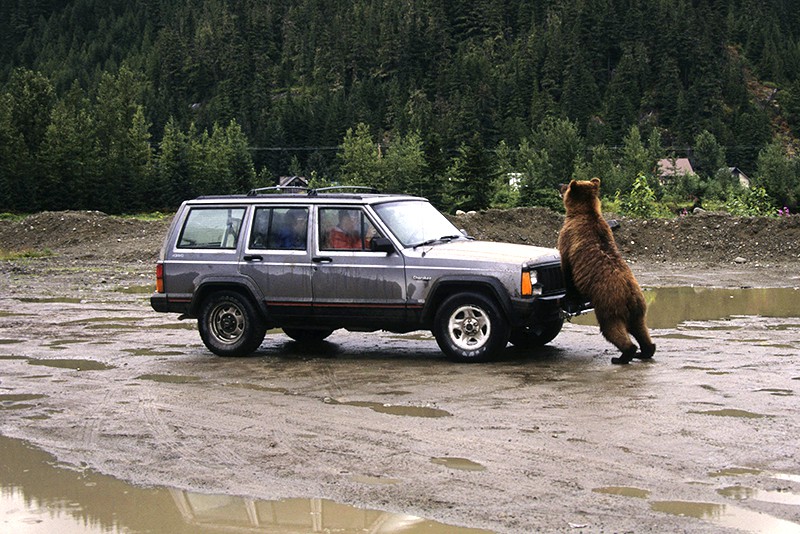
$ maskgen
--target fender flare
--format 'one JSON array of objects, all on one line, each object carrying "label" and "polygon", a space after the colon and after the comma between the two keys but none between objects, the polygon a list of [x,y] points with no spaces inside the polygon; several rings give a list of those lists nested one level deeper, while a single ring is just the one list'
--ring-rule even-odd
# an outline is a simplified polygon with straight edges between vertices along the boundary
[{"label": "fender flare", "polygon": [[189,312],[192,316],[196,316],[205,297],[211,292],[221,289],[227,289],[239,292],[251,300],[266,320],[269,316],[266,304],[266,300],[255,283],[248,278],[236,277],[237,278],[209,276],[197,279],[195,282],[192,299],[189,308]]},{"label": "fender flare", "polygon": [[423,307],[422,315],[423,321],[426,325],[431,325],[441,302],[452,294],[463,292],[483,292],[495,300],[505,318],[509,320],[513,313],[511,299],[504,285],[496,278],[490,276],[472,275],[454,275],[439,277],[433,284]]}]

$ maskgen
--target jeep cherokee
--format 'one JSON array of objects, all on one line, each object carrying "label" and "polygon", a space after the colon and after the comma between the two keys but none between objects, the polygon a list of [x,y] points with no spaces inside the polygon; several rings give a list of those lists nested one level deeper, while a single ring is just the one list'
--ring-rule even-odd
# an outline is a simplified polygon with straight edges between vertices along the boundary
[{"label": "jeep cherokee", "polygon": [[208,349],[219,356],[244,356],[257,350],[269,328],[279,328],[297,342],[319,342],[336,330],[406,332],[430,329],[444,354],[456,361],[486,361],[510,343],[522,348],[547,344],[560,332],[565,314],[562,307],[565,294],[557,249],[474,240],[460,231],[425,199],[409,195],[381,194],[363,187],[311,189],[261,188],[244,195],[207,196],[184,202],[178,210],[164,242],[156,269],[157,287],[150,300],[154,311],[181,313],[180,318],[197,318],[200,336]]}]

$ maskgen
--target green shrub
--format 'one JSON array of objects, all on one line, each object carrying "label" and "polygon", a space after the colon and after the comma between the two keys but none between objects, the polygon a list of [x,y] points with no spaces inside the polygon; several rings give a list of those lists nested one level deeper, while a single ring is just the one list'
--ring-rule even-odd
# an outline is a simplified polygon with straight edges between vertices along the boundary
[{"label": "green shrub", "polygon": [[639,218],[650,218],[662,216],[665,210],[658,202],[655,195],[648,183],[645,175],[640,173],[635,180],[630,193],[620,196],[618,192],[620,210],[622,214]]},{"label": "green shrub", "polygon": [[527,193],[527,205],[532,206],[538,206],[545,207],[560,213],[564,213],[565,209],[563,203],[562,197],[556,189],[551,187],[552,188],[540,188],[529,190]]},{"label": "green shrub", "polygon": [[740,194],[731,197],[725,205],[726,210],[734,215],[743,216],[777,216],[777,210],[773,199],[767,193],[763,187],[754,187],[754,188],[743,190]]}]

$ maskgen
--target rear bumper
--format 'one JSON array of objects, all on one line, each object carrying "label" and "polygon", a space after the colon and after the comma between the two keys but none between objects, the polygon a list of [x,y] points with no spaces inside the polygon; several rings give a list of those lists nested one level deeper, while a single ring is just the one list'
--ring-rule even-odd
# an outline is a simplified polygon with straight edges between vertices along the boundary
[{"label": "rear bumper", "polygon": [[179,301],[170,300],[166,294],[162,293],[153,293],[150,298],[151,307],[157,312],[172,313],[188,313],[190,302],[185,300]]}]

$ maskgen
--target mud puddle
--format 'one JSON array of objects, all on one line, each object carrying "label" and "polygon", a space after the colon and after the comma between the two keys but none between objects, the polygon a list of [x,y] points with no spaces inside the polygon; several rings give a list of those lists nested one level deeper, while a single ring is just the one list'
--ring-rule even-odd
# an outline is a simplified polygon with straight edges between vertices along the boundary
[{"label": "mud puddle", "polygon": [[[337,332],[320,347],[303,347],[275,331],[252,358],[217,359],[203,347],[194,325],[155,314],[143,300],[108,307],[0,298],[0,432],[26,441],[0,439],[0,532],[128,533],[281,532],[415,532],[470,532],[445,525],[466,525],[511,534],[535,532],[719,532],[732,523],[745,532],[797,532],[800,488],[795,458],[800,415],[796,400],[800,392],[800,291],[682,288],[647,289],[651,325],[659,348],[654,362],[621,367],[608,363],[613,350],[594,326],[568,325],[548,347],[524,352],[510,346],[499,361],[474,366],[446,362],[430,335]],[[28,443],[56,453],[62,464]]]},{"label": "mud puddle", "polygon": [[[800,534],[800,524],[773,516],[767,513],[748,509],[734,504],[717,502],[653,500],[649,502],[650,509],[656,512],[697,519],[723,527],[732,528],[749,533],[780,534]],[[800,506],[800,494],[788,488],[783,487],[776,489],[759,489],[740,484],[718,488],[715,492],[720,496],[733,502],[757,501],[790,506]],[[708,477],[735,477],[751,475],[763,475],[773,480],[797,480],[796,475],[780,473],[764,473],[759,470],[743,468],[733,468],[710,473]],[[649,500],[652,494],[649,490],[633,487],[619,486],[593,488],[594,493],[623,497]]]},{"label": "mud puddle", "polygon": [[[800,317],[800,290],[789,288],[726,289],[694,287],[666,287],[645,290],[644,295],[647,302],[647,322],[649,327],[656,329],[674,328],[685,322],[721,320],[737,316],[755,316],[777,318]],[[576,324],[597,324],[592,313],[573,319]]]},{"label": "mud puddle", "polygon": [[674,501],[656,501],[651,503],[651,510],[683,517],[689,517],[709,521],[720,526],[739,530],[744,532],[764,534],[800,534],[800,524],[795,523],[762,513],[731,505],[706,502]]},{"label": "mud puddle", "polygon": [[475,534],[488,531],[451,526],[415,516],[358,508],[324,499],[298,498],[275,501],[259,500],[226,495],[210,495],[169,488],[143,488],[127,484],[117,479],[88,471],[59,467],[51,456],[18,440],[0,436],[0,531],[30,534],[88,534],[101,533],[196,534],[238,531],[271,533],[282,532],[394,533],[430,533]]}]

